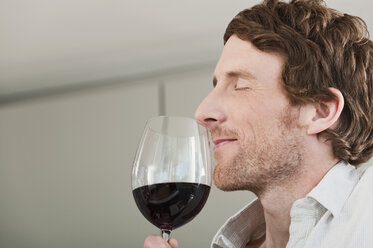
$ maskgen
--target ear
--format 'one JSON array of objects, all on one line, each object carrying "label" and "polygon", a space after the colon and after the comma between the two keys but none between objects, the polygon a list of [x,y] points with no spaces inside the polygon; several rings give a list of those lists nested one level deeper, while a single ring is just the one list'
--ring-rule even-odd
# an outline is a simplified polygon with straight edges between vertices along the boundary
[{"label": "ear", "polygon": [[319,102],[312,105],[309,114],[307,129],[307,134],[310,135],[317,134],[329,128],[333,128],[333,125],[337,123],[337,121],[340,116],[344,106],[344,98],[342,94],[339,90],[335,88],[329,87],[329,91],[334,95],[334,98],[328,101]]}]

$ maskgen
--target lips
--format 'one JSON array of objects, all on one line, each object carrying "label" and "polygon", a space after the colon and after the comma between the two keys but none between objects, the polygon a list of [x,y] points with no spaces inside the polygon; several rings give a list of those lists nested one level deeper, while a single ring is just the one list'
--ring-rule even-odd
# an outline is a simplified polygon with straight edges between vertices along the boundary
[{"label": "lips", "polygon": [[237,141],[237,139],[227,138],[222,138],[220,139],[216,139],[213,141],[215,146],[214,145],[214,149],[216,149],[227,144],[229,144],[233,142]]}]

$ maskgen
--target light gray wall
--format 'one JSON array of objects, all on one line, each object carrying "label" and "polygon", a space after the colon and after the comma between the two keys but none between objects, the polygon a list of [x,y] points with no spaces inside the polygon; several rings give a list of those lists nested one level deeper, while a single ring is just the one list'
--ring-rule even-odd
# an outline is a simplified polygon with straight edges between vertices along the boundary
[{"label": "light gray wall", "polygon": [[0,247],[136,247],[134,240],[140,240],[135,229],[140,228],[151,232],[149,224],[143,227],[136,222],[140,217],[133,203],[130,187],[130,172],[132,160],[142,130],[142,126],[148,117],[157,115],[158,107],[157,87],[153,84],[142,84],[135,87],[113,87],[104,89],[61,95],[0,108],[0,205]]}]

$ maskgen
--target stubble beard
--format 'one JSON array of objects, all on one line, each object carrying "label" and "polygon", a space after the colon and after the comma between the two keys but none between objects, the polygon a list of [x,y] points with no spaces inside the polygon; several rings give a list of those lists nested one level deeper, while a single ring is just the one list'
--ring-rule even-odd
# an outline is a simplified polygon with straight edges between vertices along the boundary
[{"label": "stubble beard", "polygon": [[249,190],[259,196],[275,187],[283,186],[291,184],[297,180],[302,168],[304,153],[304,148],[300,138],[302,127],[296,123],[294,114],[288,107],[279,117],[278,133],[261,133],[260,138],[247,144],[241,144],[240,149],[234,158],[222,164],[217,163],[214,172],[214,180],[217,187],[224,191],[245,190]]}]

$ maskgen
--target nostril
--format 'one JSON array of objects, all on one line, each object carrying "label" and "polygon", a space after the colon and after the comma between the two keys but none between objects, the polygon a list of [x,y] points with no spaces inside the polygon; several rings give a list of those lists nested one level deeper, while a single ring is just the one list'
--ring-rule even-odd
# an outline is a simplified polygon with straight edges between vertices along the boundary
[{"label": "nostril", "polygon": [[203,120],[205,121],[203,122],[207,123],[216,122],[217,120],[213,118],[207,118]]}]

